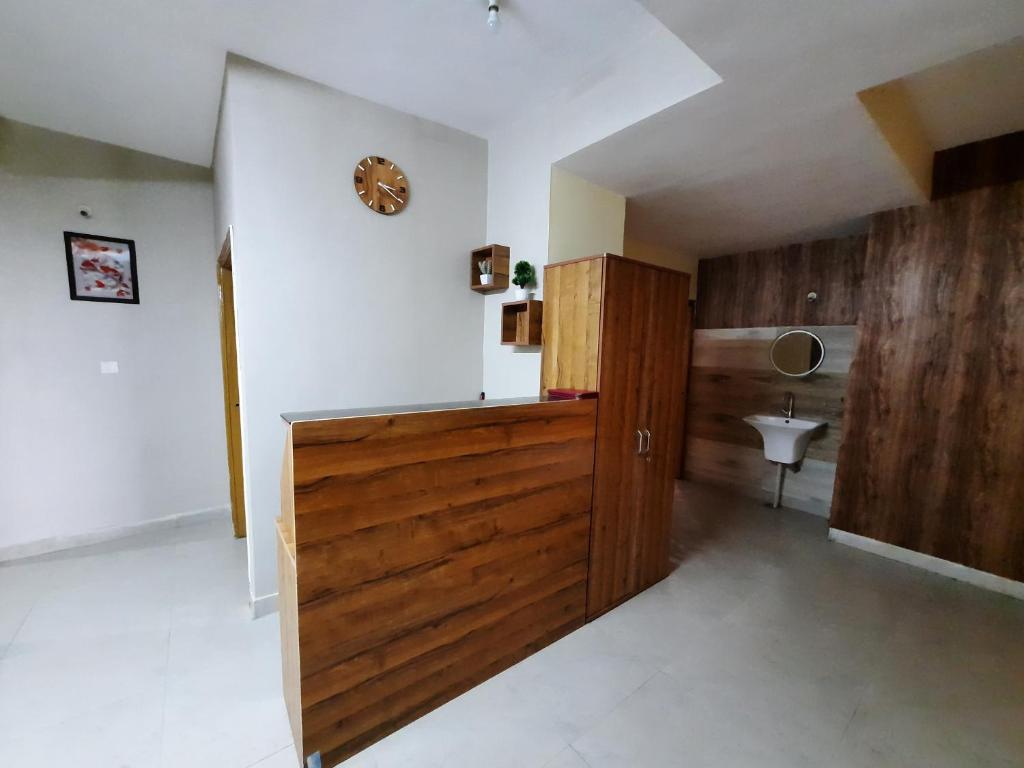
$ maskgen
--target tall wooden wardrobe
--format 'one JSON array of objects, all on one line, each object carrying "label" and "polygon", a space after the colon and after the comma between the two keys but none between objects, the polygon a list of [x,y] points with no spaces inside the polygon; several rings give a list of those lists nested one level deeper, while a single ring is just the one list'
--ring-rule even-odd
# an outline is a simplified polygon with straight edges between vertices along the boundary
[{"label": "tall wooden wardrobe", "polygon": [[690,275],[606,254],[545,267],[542,374],[541,388],[564,387],[599,391],[587,611],[589,621],[668,575],[673,484],[681,453],[691,327],[688,305]]}]

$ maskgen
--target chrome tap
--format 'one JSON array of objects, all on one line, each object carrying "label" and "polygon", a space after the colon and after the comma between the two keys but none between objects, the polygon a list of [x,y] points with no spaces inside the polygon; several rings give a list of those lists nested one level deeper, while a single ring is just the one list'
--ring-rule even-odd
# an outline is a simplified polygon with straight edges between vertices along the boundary
[{"label": "chrome tap", "polygon": [[792,392],[785,392],[785,400],[786,404],[782,410],[787,419],[792,419],[793,415],[795,399]]}]

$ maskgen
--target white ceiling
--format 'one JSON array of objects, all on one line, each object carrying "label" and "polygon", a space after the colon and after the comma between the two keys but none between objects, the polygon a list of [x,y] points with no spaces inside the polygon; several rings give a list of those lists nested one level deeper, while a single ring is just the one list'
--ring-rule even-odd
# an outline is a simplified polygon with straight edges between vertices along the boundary
[{"label": "white ceiling", "polygon": [[[0,116],[203,165],[210,163],[226,51],[230,51],[353,94],[485,137],[525,112],[592,86],[606,59],[633,50],[664,62],[682,79],[707,77],[707,68],[635,0],[504,0],[500,33],[492,34],[486,26],[487,0],[177,0],[162,2],[127,0],[0,0]],[[644,117],[654,110],[633,110],[626,113]],[[661,83],[670,93],[676,87],[671,80]],[[659,109],[672,101],[651,100]]]},{"label": "white ceiling", "polygon": [[[1024,32],[1024,3],[1019,0],[829,0],[644,0],[644,4],[723,78],[723,82],[568,157],[559,165],[629,198],[626,235],[697,255],[714,255],[848,232],[870,212],[922,202],[912,182],[856,99],[858,91],[1010,39]],[[960,143],[1023,127],[1019,121],[1024,75],[1019,58],[1005,55],[995,67],[1001,73],[977,84],[971,76],[946,90],[946,77],[926,78],[914,88],[927,130],[940,143]],[[992,106],[1010,100],[1015,108]]]},{"label": "white ceiling", "polygon": [[203,165],[210,163],[226,51],[230,51],[357,95],[486,137],[533,113],[572,110],[582,140],[561,163],[566,169],[629,197],[627,235],[699,255],[711,255],[852,231],[872,211],[920,202],[917,191],[856,99],[857,91],[904,76],[928,134],[940,148],[1024,127],[1023,58],[1009,46],[965,59],[967,66],[935,66],[1024,34],[1024,1],[1015,0],[503,0],[503,29],[495,35],[486,30],[486,0],[178,0],[160,3],[135,0],[0,0],[0,116]]},{"label": "white ceiling", "polygon": [[913,74],[901,79],[913,107],[932,146],[939,150],[1024,129],[1024,38],[1016,38],[1008,43],[987,48]]}]

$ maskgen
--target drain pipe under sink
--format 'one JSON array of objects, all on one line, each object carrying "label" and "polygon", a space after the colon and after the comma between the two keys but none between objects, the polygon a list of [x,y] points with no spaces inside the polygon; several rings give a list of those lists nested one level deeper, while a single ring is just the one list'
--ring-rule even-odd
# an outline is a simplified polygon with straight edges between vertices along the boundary
[{"label": "drain pipe under sink", "polygon": [[786,465],[780,462],[777,465],[777,476],[775,492],[773,503],[771,505],[773,509],[778,509],[781,505],[784,478]]}]

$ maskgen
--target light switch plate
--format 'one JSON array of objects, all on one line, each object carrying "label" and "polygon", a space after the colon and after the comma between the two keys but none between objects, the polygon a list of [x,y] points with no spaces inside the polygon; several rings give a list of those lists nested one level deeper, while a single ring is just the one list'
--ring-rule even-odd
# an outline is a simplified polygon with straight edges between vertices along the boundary
[{"label": "light switch plate", "polygon": [[119,366],[117,361],[100,361],[100,370],[101,374],[115,374],[119,373]]}]

